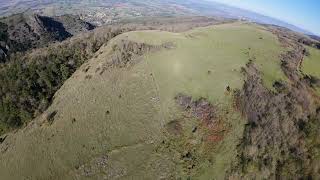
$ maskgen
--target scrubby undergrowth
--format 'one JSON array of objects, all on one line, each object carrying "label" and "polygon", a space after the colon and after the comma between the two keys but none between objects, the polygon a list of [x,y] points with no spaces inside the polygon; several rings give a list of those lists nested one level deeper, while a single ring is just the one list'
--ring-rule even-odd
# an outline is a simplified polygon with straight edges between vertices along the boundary
[{"label": "scrubby undergrowth", "polygon": [[291,48],[286,53],[282,54],[280,58],[282,62],[281,67],[288,78],[290,83],[280,82],[275,82],[274,86],[278,92],[273,92],[267,89],[263,84],[260,73],[252,62],[248,63],[245,72],[246,80],[242,91],[238,97],[238,102],[240,109],[248,119],[245,129],[242,141],[238,148],[238,161],[229,172],[229,178],[244,179],[315,179],[320,176],[319,162],[320,162],[319,152],[320,148],[320,142],[314,138],[319,137],[320,133],[315,127],[320,125],[319,96],[315,95],[312,84],[305,80],[304,76],[299,70],[306,52],[302,44],[290,36],[290,32],[275,31],[274,33],[278,36],[282,44]]}]

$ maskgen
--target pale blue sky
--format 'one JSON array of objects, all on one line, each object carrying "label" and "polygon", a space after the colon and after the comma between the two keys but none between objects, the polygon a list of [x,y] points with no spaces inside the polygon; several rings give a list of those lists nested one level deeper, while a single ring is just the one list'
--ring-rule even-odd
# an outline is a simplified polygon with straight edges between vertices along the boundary
[{"label": "pale blue sky", "polygon": [[210,0],[213,1],[219,2],[227,4],[257,12],[261,14],[269,16],[274,17],[300,27],[318,35],[320,35],[320,0]]}]

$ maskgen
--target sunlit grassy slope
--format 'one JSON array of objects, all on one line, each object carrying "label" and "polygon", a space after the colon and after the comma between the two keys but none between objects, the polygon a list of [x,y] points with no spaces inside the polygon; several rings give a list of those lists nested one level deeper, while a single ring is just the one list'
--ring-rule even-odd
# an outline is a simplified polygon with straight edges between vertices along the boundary
[{"label": "sunlit grassy slope", "polygon": [[[259,67],[263,74],[263,80],[267,87],[271,88],[274,80],[286,80],[286,78],[281,70],[280,66],[279,55],[283,49],[280,45],[275,36],[257,26],[252,25],[240,24],[226,24],[217,26],[200,28],[183,34],[175,34],[164,32],[130,32],[130,38],[139,41],[157,44],[169,41],[173,42],[177,45],[176,49],[170,51],[160,52],[156,54],[152,54],[149,58],[152,65],[162,70],[167,70],[163,74],[174,82],[176,82],[174,89],[181,91],[180,87],[183,89],[195,94],[206,97],[210,90],[210,98],[217,100],[221,95],[227,85],[236,88],[240,88],[242,84],[240,72],[240,68],[244,66],[250,58]],[[211,76],[207,76],[207,71],[211,71]],[[174,78],[180,78],[180,81],[175,81]],[[204,88],[203,84],[207,84]]]},{"label": "sunlit grassy slope", "polygon": [[320,50],[313,48],[309,47],[305,47],[307,48],[310,55],[305,57],[303,62],[302,65],[302,70],[305,74],[314,76],[318,78],[320,78]]},{"label": "sunlit grassy slope", "polygon": [[[308,49],[309,55],[304,57],[304,59],[302,63],[302,68],[301,66],[302,71],[304,74],[313,76],[317,78],[320,78],[320,50],[319,50],[315,48],[309,47],[304,47]],[[320,88],[318,87],[316,87],[315,90],[316,93],[320,95]]]},{"label": "sunlit grassy slope", "polygon": [[[56,94],[53,103],[46,112],[27,127],[15,133],[9,134],[4,143],[0,145],[0,179],[127,179],[171,179],[192,177],[199,179],[222,178],[236,155],[236,147],[241,137],[245,121],[237,111],[233,109],[231,95],[225,92],[228,85],[233,89],[243,87],[243,77],[239,70],[251,59],[257,64],[263,74],[263,80],[270,88],[275,80],[281,79],[285,80],[279,65],[278,55],[282,50],[275,36],[260,27],[253,25],[234,23],[200,28],[184,33],[177,34],[168,32],[152,31],[131,32],[120,35],[98,51],[99,55],[82,66],[63,86]],[[200,129],[192,134],[192,129],[199,124],[199,120],[191,117],[186,117],[182,109],[175,104],[174,97],[179,93],[183,93],[194,98],[204,97],[217,107],[217,113],[223,127],[223,140],[215,143],[207,144],[203,141],[203,134],[207,133],[208,129]],[[135,64],[125,68],[109,68],[100,74],[112,50],[112,46],[123,39],[150,44],[159,44],[170,42],[174,43],[174,48],[148,53]],[[182,125],[182,135],[174,138],[166,132],[165,127],[167,123],[174,120],[179,120]],[[186,150],[192,151],[195,165],[193,169],[189,169],[190,163],[181,159]],[[57,112],[51,125],[45,121],[45,115]]]}]

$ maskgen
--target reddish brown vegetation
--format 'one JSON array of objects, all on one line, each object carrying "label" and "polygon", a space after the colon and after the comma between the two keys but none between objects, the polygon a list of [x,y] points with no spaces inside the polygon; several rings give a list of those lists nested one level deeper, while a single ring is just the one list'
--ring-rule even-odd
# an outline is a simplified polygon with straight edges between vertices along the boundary
[{"label": "reddish brown vegetation", "polygon": [[176,101],[188,114],[189,112],[190,116],[198,119],[201,121],[201,125],[205,130],[207,132],[204,138],[206,142],[211,143],[215,143],[220,141],[223,140],[224,135],[227,130],[223,123],[217,113],[217,107],[216,107],[210,103],[207,99],[203,98],[201,98],[197,100],[192,100],[192,97],[181,94],[178,94],[175,98]]},{"label": "reddish brown vegetation", "polygon": [[222,141],[225,135],[225,134],[228,130],[226,126],[220,121],[216,121],[215,123],[208,127],[208,135],[206,137],[206,142],[211,143],[216,143]]},{"label": "reddish brown vegetation", "polygon": [[193,116],[199,119],[208,126],[213,123],[216,117],[215,113],[217,109],[204,98],[201,98],[195,101],[192,100],[192,97],[181,94],[178,94],[175,98],[177,103],[187,111],[189,111],[192,115]]}]

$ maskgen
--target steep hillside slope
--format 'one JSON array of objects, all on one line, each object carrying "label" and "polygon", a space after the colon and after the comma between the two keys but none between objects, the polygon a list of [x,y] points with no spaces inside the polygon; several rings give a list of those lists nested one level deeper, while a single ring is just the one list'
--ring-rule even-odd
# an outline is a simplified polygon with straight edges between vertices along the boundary
[{"label": "steep hillside slope", "polygon": [[[228,174],[229,179],[317,179],[319,176],[320,158],[319,154],[320,146],[319,136],[320,116],[320,109],[319,94],[316,93],[319,86],[319,75],[312,76],[313,70],[308,67],[304,67],[307,61],[311,60],[314,66],[318,66],[317,50],[308,52],[309,47],[304,47],[305,41],[299,41],[305,37],[301,36],[297,39],[297,34],[280,28],[270,29],[270,31],[277,36],[282,46],[288,49],[280,56],[281,64],[281,68],[288,78],[288,82],[280,82],[276,81],[273,85],[276,91],[271,91],[265,88],[261,73],[254,61],[247,64],[244,72],[247,78],[244,84],[242,91],[238,94],[237,103],[240,110],[246,115],[248,122],[245,127],[243,138],[238,147],[238,162],[233,166]],[[313,42],[308,45],[313,46]]]},{"label": "steep hillside slope", "polygon": [[[139,179],[205,179],[231,177],[245,178],[247,166],[241,169],[237,164],[241,154],[247,155],[247,144],[242,144],[248,133],[253,133],[246,124],[252,121],[253,116],[247,115],[246,97],[241,94],[249,91],[247,78],[259,74],[261,85],[266,92],[273,93],[279,89],[275,84],[293,81],[285,72],[279,57],[290,49],[281,45],[276,36],[262,26],[242,23],[231,23],[195,29],[184,33],[173,33],[161,31],[134,31],[119,35],[100,48],[95,57],[84,64],[69,78],[54,96],[52,105],[25,128],[8,134],[1,138],[0,151],[0,176],[5,179]],[[250,64],[255,64],[256,74],[249,72]],[[268,96],[255,97],[257,101]],[[274,177],[266,173],[266,177]],[[253,173],[260,171],[253,169]],[[248,155],[257,155],[254,152]]]},{"label": "steep hillside slope", "polygon": [[0,19],[0,52],[0,61],[4,61],[11,53],[25,51],[37,47],[41,47],[47,45],[52,42],[64,40],[76,34],[94,29],[94,26],[90,24],[79,19],[79,17],[71,15],[67,15],[54,17],[49,17],[37,15],[38,14],[21,13],[6,17]]},{"label": "steep hillside slope", "polygon": [[139,20],[133,20],[129,22],[118,23],[111,26],[102,27],[87,33],[82,33],[74,37],[68,39],[62,42],[51,43],[48,47],[40,48],[21,53],[16,53],[10,56],[10,61],[0,64],[0,134],[23,126],[46,109],[51,104],[54,94],[61,86],[72,74],[76,70],[86,61],[95,55],[96,51],[104,44],[114,37],[122,33],[135,30],[145,30],[156,29],[177,32],[185,31],[200,26],[205,26],[222,23],[223,19],[200,17],[188,17],[176,18],[169,17],[162,18]]}]

